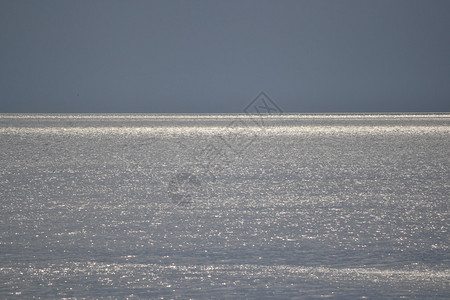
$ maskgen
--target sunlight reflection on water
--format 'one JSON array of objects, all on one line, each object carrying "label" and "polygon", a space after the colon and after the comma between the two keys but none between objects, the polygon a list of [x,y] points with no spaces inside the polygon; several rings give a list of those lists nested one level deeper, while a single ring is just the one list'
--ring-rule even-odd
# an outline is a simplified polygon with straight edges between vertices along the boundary
[{"label": "sunlight reflection on water", "polygon": [[[448,206],[450,139],[450,114],[402,115],[284,115],[264,118],[264,126],[256,126],[253,119],[240,115],[4,115],[0,117],[1,167],[0,171],[1,225],[0,297],[128,297],[242,297],[377,297],[446,298],[449,294],[449,217]],[[175,174],[195,174],[199,184],[192,186],[190,205],[176,206],[166,190]],[[241,146],[227,151],[233,158],[226,162],[214,159],[214,168],[203,167],[209,157],[200,152],[209,145],[216,147]],[[227,126],[236,118],[242,126]]]}]

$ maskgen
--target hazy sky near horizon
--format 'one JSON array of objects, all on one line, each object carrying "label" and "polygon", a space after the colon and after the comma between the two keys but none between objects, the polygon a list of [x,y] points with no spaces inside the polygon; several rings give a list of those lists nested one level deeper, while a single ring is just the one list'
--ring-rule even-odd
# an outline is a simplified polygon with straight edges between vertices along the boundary
[{"label": "hazy sky near horizon", "polygon": [[243,0],[219,1],[113,1],[30,1],[0,0],[0,112],[58,112],[217,113],[240,112],[260,91],[264,91],[286,112],[351,112],[450,111],[450,1],[379,0],[337,1],[247,1]]}]

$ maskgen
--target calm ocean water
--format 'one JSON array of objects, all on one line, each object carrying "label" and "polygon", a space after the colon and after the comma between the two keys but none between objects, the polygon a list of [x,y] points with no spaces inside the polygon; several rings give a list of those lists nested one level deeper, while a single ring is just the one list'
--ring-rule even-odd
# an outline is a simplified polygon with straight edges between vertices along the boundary
[{"label": "calm ocean water", "polygon": [[302,299],[326,297],[345,298],[450,298],[449,205],[450,169],[450,114],[388,115],[285,115],[260,118],[241,115],[3,115],[0,120],[0,298],[125,297],[162,298],[297,298]]}]

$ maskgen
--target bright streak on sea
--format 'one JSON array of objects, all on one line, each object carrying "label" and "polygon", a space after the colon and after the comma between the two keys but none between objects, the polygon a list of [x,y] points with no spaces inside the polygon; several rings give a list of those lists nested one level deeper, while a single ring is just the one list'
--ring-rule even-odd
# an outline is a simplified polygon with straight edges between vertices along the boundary
[{"label": "bright streak on sea", "polygon": [[[0,114],[0,217],[0,298],[126,297],[159,298],[303,298],[326,297],[349,298],[448,298],[450,294],[449,214],[450,160],[450,114],[293,114],[264,116],[231,115],[59,114]],[[180,173],[194,176],[199,185],[175,180]],[[189,205],[180,205],[173,194],[190,198]]]}]

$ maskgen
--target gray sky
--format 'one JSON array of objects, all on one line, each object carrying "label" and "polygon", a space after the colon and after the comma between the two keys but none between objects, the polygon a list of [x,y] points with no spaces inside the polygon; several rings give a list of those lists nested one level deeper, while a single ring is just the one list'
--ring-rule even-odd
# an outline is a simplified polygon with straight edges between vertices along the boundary
[{"label": "gray sky", "polygon": [[224,112],[240,112],[260,91],[264,91],[286,112],[450,111],[450,1],[377,0],[369,1],[242,1],[111,1],[34,1],[0,0],[0,112]]}]

